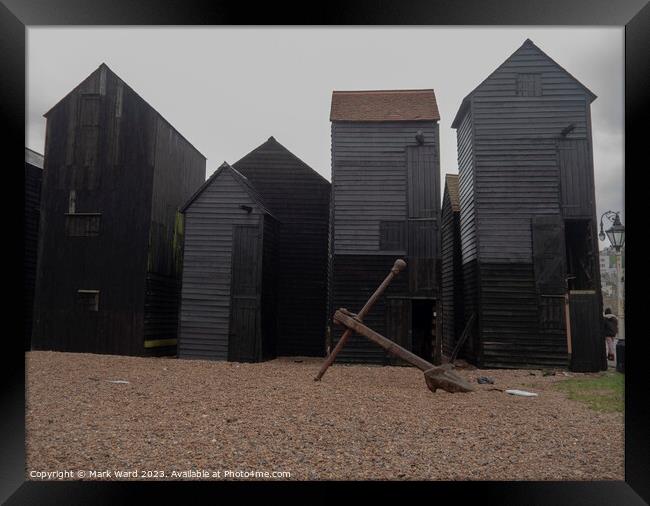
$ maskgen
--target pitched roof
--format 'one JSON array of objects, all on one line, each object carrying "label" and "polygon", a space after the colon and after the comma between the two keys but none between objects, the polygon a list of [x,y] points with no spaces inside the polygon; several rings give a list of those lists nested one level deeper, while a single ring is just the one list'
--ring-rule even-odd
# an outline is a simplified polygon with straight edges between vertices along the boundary
[{"label": "pitched roof", "polygon": [[565,69],[549,56],[529,39],[526,39],[522,45],[491,73],[477,86],[467,95],[464,98],[452,123],[452,128],[457,128],[465,114],[470,102],[472,95],[506,63],[511,58],[518,52],[523,49],[528,49],[532,48],[536,49],[549,60],[563,71],[576,82],[579,86],[583,88],[590,97],[590,103],[598,97],[592,92]]},{"label": "pitched roof", "polygon": [[121,82],[122,85],[136,96],[173,130],[175,132],[183,139],[201,156],[206,160],[206,157],[182,134],[163,116],[140,95],[113,71],[110,69],[106,63],[102,62],[99,66],[84,79],[46,112],[42,116],[47,118],[53,110],[57,108],[62,103],[77,91],[90,79],[97,73],[104,71],[109,73]]},{"label": "pitched roof", "polygon": [[425,120],[436,121],[440,119],[434,89],[420,89],[418,90],[378,90],[356,91],[333,91],[331,104],[330,121],[404,121]]},{"label": "pitched roof", "polygon": [[459,192],[459,178],[458,174],[446,174],[445,181],[445,190],[448,195],[450,200],[450,204],[453,212],[457,212],[460,211]]},{"label": "pitched roof", "polygon": [[239,183],[242,188],[248,193],[251,198],[258,206],[263,213],[277,219],[271,212],[261,196],[248,179],[241,173],[224,161],[222,165],[205,181],[181,208],[180,211],[185,212],[188,207],[214,182],[219,175],[225,172],[230,173],[235,181]]},{"label": "pitched roof", "polygon": [[232,165],[240,171],[245,171],[249,168],[248,165],[250,158],[259,153],[261,155],[265,152],[271,151],[276,153],[281,152],[287,154],[297,162],[298,162],[298,166],[305,170],[305,172],[314,175],[328,185],[332,184],[324,177],[280,143],[272,136],[270,136],[267,141],[255,148]]}]

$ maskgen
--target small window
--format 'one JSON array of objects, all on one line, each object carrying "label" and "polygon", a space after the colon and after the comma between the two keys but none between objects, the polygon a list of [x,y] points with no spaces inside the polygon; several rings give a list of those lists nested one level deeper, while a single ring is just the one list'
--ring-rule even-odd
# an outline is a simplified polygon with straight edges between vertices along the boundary
[{"label": "small window", "polygon": [[99,302],[99,290],[83,290],[81,289],[77,291],[77,304],[80,309],[87,311],[94,312],[98,312]]},{"label": "small window", "polygon": [[540,74],[518,74],[517,79],[517,96],[541,96],[541,78]]},{"label": "small window", "polygon": [[101,214],[97,213],[67,213],[65,223],[65,232],[67,237],[95,237],[100,234],[101,222]]},{"label": "small window", "polygon": [[404,251],[406,246],[405,233],[406,229],[404,221],[380,221],[379,231],[380,233],[379,249],[382,251]]}]

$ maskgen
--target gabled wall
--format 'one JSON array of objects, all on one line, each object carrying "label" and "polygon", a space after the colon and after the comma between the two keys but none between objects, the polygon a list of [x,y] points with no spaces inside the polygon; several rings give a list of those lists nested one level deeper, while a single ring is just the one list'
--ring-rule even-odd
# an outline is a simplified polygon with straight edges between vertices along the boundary
[{"label": "gabled wall", "polygon": [[[160,126],[168,124],[159,114],[106,66],[102,65],[48,112],[40,223],[39,264],[36,282],[34,345],[36,349],[139,355],[150,352],[145,346],[145,328],[149,336],[159,337],[152,314],[162,315],[158,301],[145,297],[147,290],[153,295],[160,285],[144,284],[150,265],[157,266],[170,257],[171,241],[150,239],[152,217],[173,229],[176,209],[204,178],[205,159],[170,127],[166,139],[156,138]],[[77,290],[99,290],[97,311],[91,311],[82,304]],[[165,311],[176,313],[178,290],[166,290]],[[172,141],[184,153],[177,157],[158,154],[170,147]],[[191,166],[185,174],[175,161],[190,159]],[[84,231],[91,220],[93,227],[100,225],[90,235]],[[164,338],[175,338],[175,323],[172,335],[165,329]],[[84,213],[97,213],[92,219],[77,215]],[[160,191],[167,184],[176,186],[168,192]]]},{"label": "gabled wall", "polygon": [[[591,154],[590,102],[596,97],[530,41],[526,42],[466,98],[454,124],[457,129],[461,201],[461,231],[465,277],[465,315],[467,320],[474,307],[478,309],[476,349],[478,363],[485,366],[515,367],[532,365],[565,366],[567,355],[565,330],[542,330],[543,308],[550,293],[542,293],[536,279],[533,250],[533,219],[537,216],[564,216],[560,205],[561,193],[558,160],[558,144],[564,139],[585,139]],[[588,156],[586,173],[593,175],[593,160]],[[593,194],[593,179],[575,182],[588,185]],[[582,217],[595,221],[595,206],[593,212]],[[522,95],[524,87],[530,91]]]},{"label": "gabled wall", "polygon": [[325,349],[327,254],[329,215],[330,183],[272,137],[232,166],[249,179],[281,224],[277,247],[278,252],[276,269],[279,281],[277,294],[279,332],[278,339],[278,355],[323,356]]},{"label": "gabled wall", "polygon": [[[182,291],[180,307],[178,357],[227,360],[230,317],[230,302],[232,267],[233,226],[237,224],[263,226],[263,215],[255,202],[228,171],[223,170],[184,211],[184,259],[182,277]],[[253,208],[252,213],[240,208],[242,204]]]}]

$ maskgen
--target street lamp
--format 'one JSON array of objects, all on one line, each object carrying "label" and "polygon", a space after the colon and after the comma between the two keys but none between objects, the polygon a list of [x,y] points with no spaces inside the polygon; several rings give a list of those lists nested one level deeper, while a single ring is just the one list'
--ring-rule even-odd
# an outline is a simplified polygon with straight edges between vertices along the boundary
[{"label": "street lamp", "polygon": [[[620,223],[619,212],[607,211],[601,216],[600,223],[600,231],[599,236],[600,240],[605,241],[605,234],[606,234],[609,239],[611,244],[617,252],[620,252],[621,248],[624,244],[625,240],[625,227]],[[603,228],[603,218],[607,217],[612,223],[612,225],[605,233]]]},{"label": "street lamp", "polygon": [[[601,216],[600,223],[600,231],[599,236],[600,240],[604,241],[606,235],[617,253],[616,258],[617,292],[618,316],[619,320],[624,320],[624,315],[622,285],[622,254],[621,249],[625,241],[625,227],[620,223],[619,212],[607,211]],[[605,217],[612,222],[612,226],[606,231],[604,231],[603,220]],[[625,335],[623,322],[619,322],[619,331],[620,339],[624,339]]]}]

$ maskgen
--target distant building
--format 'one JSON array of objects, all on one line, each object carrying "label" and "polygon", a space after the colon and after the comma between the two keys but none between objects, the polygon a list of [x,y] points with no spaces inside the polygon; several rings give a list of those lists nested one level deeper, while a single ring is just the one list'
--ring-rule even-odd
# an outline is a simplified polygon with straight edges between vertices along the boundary
[{"label": "distant building", "polygon": [[[619,316],[618,301],[618,287],[616,267],[618,252],[612,247],[607,247],[599,252],[599,261],[601,276],[601,286],[603,297],[603,304],[604,308],[609,307],[613,313]],[[625,296],[624,282],[625,278],[625,246],[621,250],[621,276],[622,304],[624,304]]]},{"label": "distant building", "polygon": [[[600,268],[601,273],[616,273],[616,259],[618,255],[617,251],[612,247],[607,247],[599,252]],[[622,254],[621,263],[623,277],[625,270],[625,248],[624,245],[621,249],[621,256]]]}]

